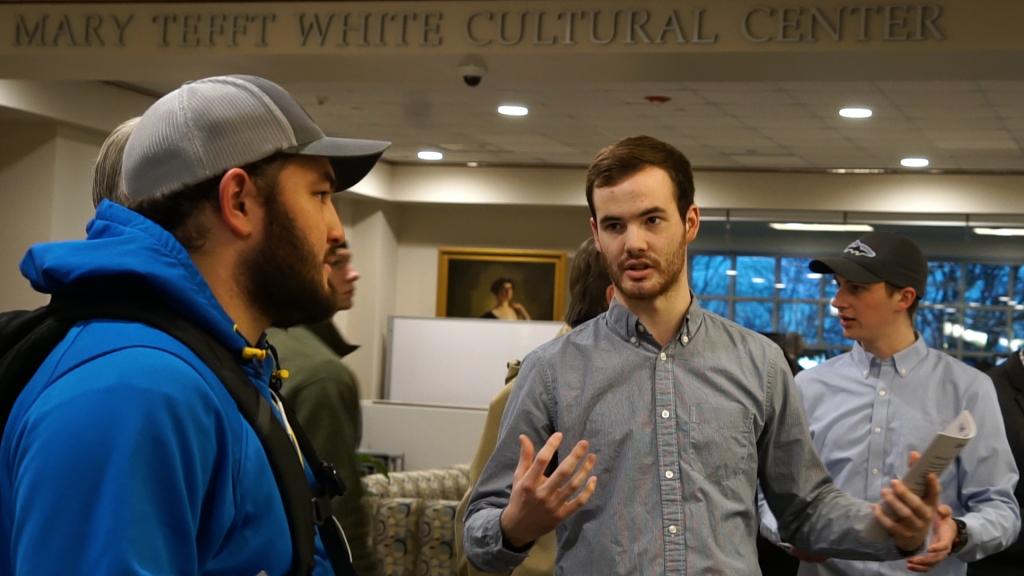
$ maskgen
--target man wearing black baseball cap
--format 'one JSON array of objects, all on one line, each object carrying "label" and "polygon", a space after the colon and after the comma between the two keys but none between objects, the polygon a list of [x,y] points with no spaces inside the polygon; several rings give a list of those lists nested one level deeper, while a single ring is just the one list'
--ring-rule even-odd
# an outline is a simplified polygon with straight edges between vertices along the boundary
[{"label": "man wearing black baseball cap", "polygon": [[[188,344],[140,321],[90,319],[78,322],[38,369],[13,406],[0,448],[0,574],[238,574],[333,573],[320,540],[307,525],[308,539],[293,539],[294,522],[311,514],[311,499],[287,508],[276,478],[280,451],[267,448],[216,372]],[[330,196],[362,180],[389,144],[385,142],[327,137],[285,89],[254,76],[221,76],[187,83],[160,99],[141,116],[122,156],[126,207],[107,201],[100,203],[85,240],[33,246],[20,267],[35,289],[59,299],[82,296],[111,303],[142,301],[187,321],[222,349],[244,389],[258,391],[261,428],[277,435],[302,488],[303,466],[308,477],[314,465],[291,448],[296,436],[270,383],[276,367],[264,330],[318,321],[334,312],[338,298],[329,265],[345,235]],[[340,541],[336,532],[324,535],[324,541]]]},{"label": "man wearing black baseball cap", "polygon": [[871,232],[854,241],[845,248],[839,257],[824,257],[810,262],[810,269],[814,272],[841,276],[850,281],[865,284],[884,282],[895,288],[914,288],[916,300],[923,296],[927,282],[928,270],[927,262],[920,248],[907,237],[885,232]]},{"label": "man wearing black baseball cap", "polygon": [[978,433],[940,478],[943,489],[939,513],[928,548],[908,560],[878,564],[834,559],[824,563],[802,562],[800,575],[895,574],[930,571],[940,575],[965,575],[967,563],[998,551],[1012,543],[1020,527],[1020,510],[1012,492],[1018,476],[1003,428],[1002,418],[991,381],[982,373],[940,351],[929,348],[914,328],[913,316],[927,286],[928,264],[919,247],[910,238],[886,232],[870,232],[848,245],[839,256],[818,258],[810,263],[811,271],[834,275],[837,288],[832,302],[845,336],[855,341],[852,350],[795,376],[818,453],[837,485],[854,496],[876,501],[882,487],[908,470],[903,454],[926,449],[932,437],[965,409],[973,413]]}]

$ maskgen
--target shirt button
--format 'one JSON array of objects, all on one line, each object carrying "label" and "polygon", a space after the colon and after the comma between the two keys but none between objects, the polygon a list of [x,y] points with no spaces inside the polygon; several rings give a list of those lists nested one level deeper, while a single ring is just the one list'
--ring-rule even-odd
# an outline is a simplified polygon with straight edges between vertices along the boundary
[{"label": "shirt button", "polygon": [[661,413],[661,417],[664,419],[666,419],[670,417],[670,412],[667,410],[663,410]]},{"label": "shirt button", "polygon": [[670,525],[668,528],[668,532],[673,535],[674,535],[678,532],[678,528],[674,525]]},{"label": "shirt button", "polygon": [[637,328],[640,333],[644,333],[645,332],[645,328],[643,325],[639,325],[638,328]]},{"label": "shirt button", "polygon": [[667,359],[667,355],[665,352],[661,352],[659,356],[659,357],[661,361],[665,361]]},{"label": "shirt button", "polygon": [[881,432],[881,428],[879,427],[875,427],[874,430],[875,433],[879,433]]},{"label": "shirt button", "polygon": [[635,344],[638,342],[637,336],[636,338],[635,336],[630,338],[630,343]]},{"label": "shirt button", "polygon": [[873,475],[878,475],[879,473],[879,469],[875,468],[873,468],[871,472],[872,472]]},{"label": "shirt button", "polygon": [[879,396],[883,397],[886,396],[887,393],[886,390],[883,389],[879,391]]},{"label": "shirt button", "polygon": [[906,373],[906,369],[900,369],[899,372],[901,376],[905,375]]},{"label": "shirt button", "polygon": [[671,470],[667,470],[665,473],[665,477],[669,479],[675,478],[674,477],[675,473]]}]

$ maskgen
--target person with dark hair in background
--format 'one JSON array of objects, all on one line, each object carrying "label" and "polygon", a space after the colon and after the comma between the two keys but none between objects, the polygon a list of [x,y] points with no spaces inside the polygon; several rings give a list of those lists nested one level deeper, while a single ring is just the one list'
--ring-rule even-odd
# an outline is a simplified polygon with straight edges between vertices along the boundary
[{"label": "person with dark hair in background", "polygon": [[[572,259],[569,275],[570,302],[565,317],[565,324],[559,334],[561,336],[607,310],[613,291],[610,278],[592,237],[588,237],[578,248]],[[464,576],[483,574],[472,566],[467,559],[462,544],[465,515],[472,489],[478,478],[482,469],[493,453],[501,421],[521,364],[519,360],[509,362],[505,385],[491,401],[480,441],[470,469],[469,489],[458,506],[456,520],[457,574]],[[548,576],[553,573],[556,546],[553,534],[548,534],[538,540],[522,563],[511,572],[515,576]]]},{"label": "person with dark hair in background", "polygon": [[791,332],[786,333],[772,332],[761,332],[761,334],[779,346],[784,355],[791,372],[794,376],[802,370],[798,362],[798,358],[803,350],[803,341],[802,337],[799,333]]},{"label": "person with dark hair in background", "polygon": [[531,318],[529,314],[523,305],[514,301],[515,289],[513,280],[511,278],[499,277],[491,285],[490,290],[496,300],[495,306],[480,316],[481,318],[490,319],[515,320],[530,320]]},{"label": "person with dark hair in background", "polygon": [[[282,574],[297,569],[327,575],[333,571],[318,535],[309,566],[296,566],[290,519],[263,443],[218,375],[186,343],[140,321],[93,319],[76,323],[17,396],[0,443],[0,573],[13,575],[70,574]],[[86,240],[35,245],[25,255],[20,268],[36,290],[58,299],[74,297],[103,302],[141,301],[183,319],[228,354],[268,411],[268,423],[286,443],[293,430],[270,381],[277,368],[264,333],[267,328],[320,321],[336,309],[329,264],[343,232],[330,200],[333,193],[351,187],[368,173],[390,143],[326,137],[299,104],[279,85],[254,76],[223,76],[189,82],[156,101],[137,122],[123,153],[124,204],[101,201]],[[312,478],[312,469],[295,450],[296,463]],[[338,535],[325,523],[319,533],[333,542]]]},{"label": "person with dark hair in background", "polygon": [[[1024,477],[1024,348],[1020,348],[1004,362],[987,372],[994,384],[1004,422],[1007,438],[1016,463],[1018,475]],[[1024,537],[1019,535],[1014,543],[1007,549],[967,565],[967,576],[1018,576],[1024,566]],[[1024,507],[1024,482],[1019,479],[1014,494],[1019,506]]]},{"label": "person with dark hair in background", "polygon": [[[929,348],[914,328],[913,315],[924,294],[928,277],[928,264],[919,247],[906,236],[875,230],[850,243],[840,255],[810,261],[812,272],[834,275],[837,288],[832,302],[845,336],[855,341],[852,349],[795,377],[815,447],[836,484],[856,496],[873,500],[889,479],[900,478],[908,471],[905,453],[925,450],[934,436],[966,409],[972,413],[978,431],[942,475],[941,510],[927,549],[909,559],[881,564],[816,557],[795,548],[793,553],[802,559],[799,574],[826,576],[923,572],[950,576],[966,574],[968,563],[1008,547],[1020,529],[1020,510],[1013,496],[1018,473],[1005,435],[995,391],[986,375],[941,351]],[[770,528],[772,513],[762,506],[762,521]]]},{"label": "person with dark hair in background", "polygon": [[[796,575],[799,567],[799,560],[779,546],[770,539],[759,533],[757,539],[757,545],[758,563],[762,574],[773,576],[789,576]],[[762,334],[780,347],[791,372],[795,377],[802,369],[796,360],[802,348],[802,337],[797,333],[762,332]],[[758,494],[759,499],[763,497],[759,489]]]},{"label": "person with dark hair in background", "polygon": [[[563,336],[537,348],[524,359],[517,383],[511,394],[493,455],[481,473],[469,503],[463,542],[470,562],[484,571],[509,571],[522,562],[537,539],[555,529],[558,546],[556,573],[617,575],[654,574],[759,574],[756,553],[757,513],[754,490],[759,479],[770,503],[779,511],[784,534],[806,548],[854,557],[893,558],[918,550],[931,527],[940,486],[932,474],[924,500],[897,481],[882,496],[892,511],[852,498],[833,485],[814,450],[782,352],[766,338],[701,309],[691,293],[686,272],[686,247],[696,239],[699,220],[689,162],[677,149],[651,137],[626,138],[600,151],[588,170],[586,190],[594,239],[611,277],[615,294],[608,311]],[[875,541],[868,531],[878,521],[893,538]]]}]

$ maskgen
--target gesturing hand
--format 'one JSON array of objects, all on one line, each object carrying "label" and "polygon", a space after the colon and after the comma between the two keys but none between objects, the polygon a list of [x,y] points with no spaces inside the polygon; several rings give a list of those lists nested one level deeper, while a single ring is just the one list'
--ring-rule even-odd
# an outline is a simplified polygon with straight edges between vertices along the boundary
[{"label": "gesturing hand", "polygon": [[545,477],[544,472],[563,439],[562,433],[556,431],[536,454],[532,442],[524,435],[519,435],[520,457],[514,475],[510,499],[500,518],[500,525],[506,545],[515,548],[522,548],[552,530],[563,520],[584,506],[596,489],[597,476],[588,476],[596,461],[596,455],[588,453],[588,442],[584,440],[578,442],[566,458],[562,460],[551,477]]},{"label": "gesturing hand", "polygon": [[[900,550],[916,550],[922,545],[931,528],[938,504],[941,487],[935,473],[928,473],[924,498],[916,496],[902,481],[895,479],[891,481],[891,488],[883,488],[881,496],[885,506],[874,504],[874,515],[890,535]],[[909,455],[911,468],[921,455],[915,451]]]}]

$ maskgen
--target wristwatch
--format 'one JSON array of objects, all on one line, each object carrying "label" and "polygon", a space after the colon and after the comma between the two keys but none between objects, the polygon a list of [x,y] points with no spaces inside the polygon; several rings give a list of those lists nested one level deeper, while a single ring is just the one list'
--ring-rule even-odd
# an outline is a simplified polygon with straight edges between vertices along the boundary
[{"label": "wristwatch", "polygon": [[957,527],[957,533],[951,548],[950,554],[955,554],[962,550],[968,543],[969,537],[966,525],[964,521],[958,518],[952,518]]}]

